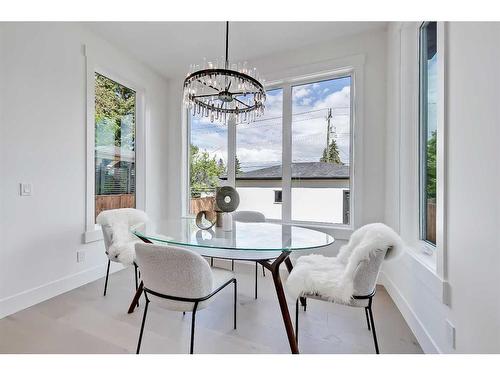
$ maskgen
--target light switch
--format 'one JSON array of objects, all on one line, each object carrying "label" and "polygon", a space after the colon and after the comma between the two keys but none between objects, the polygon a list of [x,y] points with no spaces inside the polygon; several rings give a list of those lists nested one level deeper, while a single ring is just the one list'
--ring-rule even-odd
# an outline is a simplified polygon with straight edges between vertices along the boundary
[{"label": "light switch", "polygon": [[30,183],[20,183],[20,195],[23,196],[31,196],[32,194],[32,184]]}]

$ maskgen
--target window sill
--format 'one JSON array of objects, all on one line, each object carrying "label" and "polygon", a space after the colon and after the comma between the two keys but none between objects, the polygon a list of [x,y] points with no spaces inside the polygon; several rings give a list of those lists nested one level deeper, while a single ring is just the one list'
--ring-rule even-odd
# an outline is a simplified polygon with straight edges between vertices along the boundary
[{"label": "window sill", "polygon": [[427,243],[421,240],[416,247],[408,247],[407,250],[410,256],[411,256],[417,261],[438,277],[437,270],[436,261],[437,263],[436,256],[436,248]]},{"label": "window sill", "polygon": [[89,230],[84,233],[83,234],[83,243],[87,244],[88,243],[95,242],[99,241],[103,239],[102,230],[100,229],[96,229],[92,230]]},{"label": "window sill", "polygon": [[319,230],[327,233],[332,235],[337,240],[348,240],[353,232],[353,230],[350,226],[341,224],[329,224],[325,223],[305,222],[292,222],[287,223],[283,223],[307,228]]},{"label": "window sill", "polygon": [[436,251],[429,255],[422,250],[422,246],[429,246],[421,242],[416,246],[412,247],[408,246],[404,249],[406,250],[404,258],[405,263],[412,275],[428,288],[429,291],[439,300],[447,304],[447,289],[448,285],[446,281],[442,279],[440,275],[438,275],[436,265]]}]

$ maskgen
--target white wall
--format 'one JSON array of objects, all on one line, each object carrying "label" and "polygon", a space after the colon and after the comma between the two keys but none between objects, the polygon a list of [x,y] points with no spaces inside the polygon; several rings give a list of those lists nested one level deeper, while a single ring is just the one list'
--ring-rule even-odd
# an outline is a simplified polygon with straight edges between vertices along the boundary
[{"label": "white wall", "polygon": [[[355,197],[362,206],[362,216],[359,223],[365,223],[384,220],[384,203],[385,157],[384,152],[385,126],[385,106],[386,84],[385,80],[386,52],[386,30],[376,30],[371,32],[338,39],[330,43],[325,43],[285,53],[275,54],[271,53],[266,57],[253,61],[249,61],[250,65],[255,66],[264,76],[275,75],[281,71],[294,69],[303,66],[360,55],[364,56],[365,60],[364,71],[364,123],[359,125],[364,129],[363,159],[364,171],[363,179],[366,183],[362,196]],[[169,108],[171,125],[169,129],[169,146],[175,156],[170,162],[169,206],[173,209],[169,213],[174,216],[181,215],[181,200],[183,171],[181,163],[182,151],[182,122],[181,118],[182,98],[182,83],[184,76],[172,80],[170,87]],[[342,242],[337,240],[336,248]],[[334,231],[323,229],[330,232]]]},{"label": "white wall", "polygon": [[[343,223],[343,192],[349,189],[331,188],[292,188],[292,220],[312,221],[341,224]],[[275,188],[263,187],[237,187],[240,199],[238,210],[244,211],[249,210],[259,211],[265,215],[267,219],[276,219],[280,220],[282,216],[281,204],[274,203],[275,195]]]},{"label": "white wall", "polygon": [[[85,230],[86,142],[86,93],[84,44],[88,44],[97,56],[116,68],[116,73],[146,90],[146,132],[147,136],[146,155],[146,210],[152,218],[166,217],[168,149],[167,140],[167,81],[77,24],[63,23],[1,23],[0,30],[0,162],[0,228],[2,241],[0,251],[0,317],[102,276],[105,270],[106,259],[102,241],[82,245],[82,235]],[[34,193],[32,197],[19,197],[19,182],[33,183]],[[76,263],[76,250],[86,250],[85,263]]]},{"label": "white wall", "polygon": [[[447,105],[445,112],[447,119],[447,153],[446,234],[445,280],[450,287],[450,306],[443,304],[441,280],[415,258],[407,256],[399,262],[385,265],[383,279],[390,293],[426,351],[470,353],[500,353],[500,302],[497,288],[500,283],[500,238],[499,225],[500,201],[497,196],[500,189],[499,149],[500,139],[500,73],[498,69],[500,58],[500,23],[447,23],[447,71]],[[412,214],[398,211],[398,199],[389,199],[401,195],[401,200],[405,200],[404,191],[399,191],[398,161],[390,156],[394,155],[403,162],[409,155],[399,148],[398,131],[409,124],[398,122],[399,101],[397,92],[401,84],[398,66],[401,56],[399,52],[401,44],[398,27],[391,27],[388,39],[388,87],[387,172],[386,221],[397,228],[401,222],[398,216]],[[456,349],[452,348],[448,334],[446,319],[456,328]]]}]

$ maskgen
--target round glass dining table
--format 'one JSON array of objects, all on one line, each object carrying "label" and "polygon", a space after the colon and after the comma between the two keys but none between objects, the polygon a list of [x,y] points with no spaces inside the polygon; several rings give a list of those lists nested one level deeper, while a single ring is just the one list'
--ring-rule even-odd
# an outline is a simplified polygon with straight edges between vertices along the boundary
[{"label": "round glass dining table", "polygon": [[[196,225],[195,219],[185,218],[175,220],[154,221],[132,227],[132,233],[145,242],[185,247],[203,256],[235,260],[251,260],[260,263],[272,273],[274,283],[290,346],[292,353],[298,353],[298,348],[279,271],[280,266],[283,262],[290,273],[292,269],[292,263],[289,256],[292,252],[297,252],[325,247],[333,243],[334,239],[331,235],[315,230],[294,225],[267,222],[257,223],[233,222],[232,231],[224,231],[220,228],[215,226],[208,230],[199,229]],[[129,309],[129,313],[133,312],[142,292],[142,281]]]}]

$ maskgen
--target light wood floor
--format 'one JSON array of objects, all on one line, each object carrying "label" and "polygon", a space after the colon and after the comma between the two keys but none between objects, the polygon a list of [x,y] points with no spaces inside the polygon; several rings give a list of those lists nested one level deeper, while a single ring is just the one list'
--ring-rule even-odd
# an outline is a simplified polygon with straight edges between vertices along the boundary
[{"label": "light wood floor", "polygon": [[[140,308],[130,315],[126,312],[133,293],[133,270],[130,268],[111,275],[106,298],[102,296],[104,280],[98,280],[0,320],[0,353],[135,353],[136,346],[144,304],[142,299]],[[289,348],[270,273],[263,278],[259,267],[259,300],[253,299],[253,266],[236,264],[238,282],[238,330],[232,330],[232,291],[231,287],[221,293],[209,307],[197,313],[195,353],[289,353]],[[371,333],[367,329],[364,310],[309,300],[307,312],[300,311],[300,329],[299,346],[302,353],[374,353]],[[181,313],[165,311],[151,302],[142,345],[141,353],[188,353],[191,315],[183,317]],[[381,353],[422,353],[421,348],[396,307],[383,287],[379,287],[374,302],[374,314]],[[289,305],[293,317],[294,303],[290,300]],[[225,266],[222,260],[217,265]]]}]

